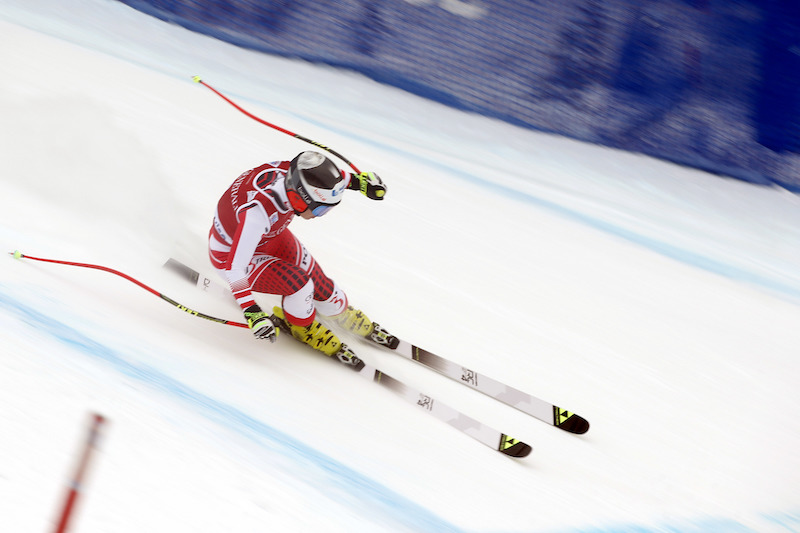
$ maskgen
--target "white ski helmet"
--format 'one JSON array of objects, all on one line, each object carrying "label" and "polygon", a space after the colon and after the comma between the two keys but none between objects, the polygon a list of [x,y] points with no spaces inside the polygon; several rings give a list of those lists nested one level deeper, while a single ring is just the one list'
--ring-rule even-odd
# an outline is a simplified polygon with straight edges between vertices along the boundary
[{"label": "white ski helmet", "polygon": [[341,201],[342,195],[347,186],[343,174],[333,162],[325,156],[317,152],[305,151],[296,156],[292,161],[285,180],[287,195],[292,207],[298,215],[309,208],[314,216],[321,216]]}]

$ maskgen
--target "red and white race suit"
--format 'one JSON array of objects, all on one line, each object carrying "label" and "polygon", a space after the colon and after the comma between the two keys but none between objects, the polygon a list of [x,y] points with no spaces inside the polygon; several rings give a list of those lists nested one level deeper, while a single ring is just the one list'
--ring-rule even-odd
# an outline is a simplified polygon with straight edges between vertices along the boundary
[{"label": "red and white race suit", "polygon": [[312,324],[317,310],[324,316],[338,315],[347,308],[347,296],[324,272],[305,247],[287,228],[295,214],[287,198],[284,180],[291,161],[281,161],[261,165],[240,175],[219,200],[209,236],[209,255],[212,264],[228,282],[237,301],[243,310],[256,303],[252,292],[281,295],[285,316],[293,324],[303,326]]}]

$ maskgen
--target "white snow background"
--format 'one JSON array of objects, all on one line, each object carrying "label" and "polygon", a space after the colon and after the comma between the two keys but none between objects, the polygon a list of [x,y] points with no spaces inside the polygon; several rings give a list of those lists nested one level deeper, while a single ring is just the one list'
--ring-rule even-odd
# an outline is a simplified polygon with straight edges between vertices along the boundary
[{"label": "white snow background", "polygon": [[583,437],[560,431],[377,347],[347,338],[364,360],[447,404],[533,445],[533,454],[519,461],[493,451],[286,336],[274,344],[255,340],[248,331],[192,317],[118,276],[94,270],[0,258],[0,532],[52,531],[93,411],[110,419],[74,515],[73,532],[617,532],[800,532],[800,196],[532,131],[450,109],[343,71],[254,53],[172,26],[110,0],[3,0],[0,4],[0,240],[5,252],[104,265],[130,275],[195,310],[237,321],[243,319],[234,301],[201,292],[161,267],[172,256],[212,276],[206,253],[207,233],[218,197],[240,173],[263,162],[292,157],[309,146],[246,117],[190,78],[199,75],[254,114],[340,151],[362,169],[377,171],[390,187],[385,202],[373,202],[354,192],[326,217],[291,225],[325,269],[346,289],[352,303],[396,334],[454,361],[583,415],[593,424]]}]

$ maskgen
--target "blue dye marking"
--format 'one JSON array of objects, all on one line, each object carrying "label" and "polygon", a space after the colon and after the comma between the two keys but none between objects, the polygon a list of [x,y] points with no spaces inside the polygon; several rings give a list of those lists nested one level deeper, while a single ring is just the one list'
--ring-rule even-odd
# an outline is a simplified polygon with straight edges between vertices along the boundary
[{"label": "blue dye marking", "polygon": [[[463,529],[443,520],[428,510],[390,490],[373,479],[366,477],[310,447],[298,440],[232,406],[205,395],[150,367],[125,360],[123,355],[68,326],[15,300],[5,292],[5,287],[0,284],[0,305],[20,320],[38,331],[47,333],[70,348],[108,364],[119,373],[142,382],[156,390],[173,396],[214,422],[220,424],[262,446],[290,458],[313,478],[314,489],[323,495],[330,490],[338,496],[345,494],[352,496],[352,502],[371,514],[383,512],[382,524],[387,526],[387,518],[397,524],[398,530],[451,533],[466,533]],[[717,518],[701,518],[673,523],[666,522],[650,526],[638,524],[618,524],[602,527],[551,529],[547,533],[698,533],[710,531],[717,533],[758,533],[733,519]],[[762,514],[761,519],[789,533],[800,533],[800,511]],[[39,327],[44,319],[49,326],[45,331]],[[320,478],[328,482],[329,486],[320,488]]]},{"label": "blue dye marking", "polygon": [[682,263],[737,281],[760,287],[776,294],[784,296],[789,301],[796,304],[800,303],[800,288],[772,279],[706,256],[642,235],[630,230],[515,189],[492,182],[470,174],[453,174],[466,181],[487,188],[518,201],[544,208],[561,216],[625,240]]},{"label": "blue dye marking", "polygon": [[[383,514],[381,523],[392,522],[409,531],[428,531],[460,533],[462,530],[438,517],[426,509],[392,491],[383,485],[336,461],[296,439],[232,406],[201,393],[147,365],[128,361],[123,355],[59,321],[19,302],[7,294],[0,284],[0,305],[25,323],[40,332],[48,334],[75,351],[103,361],[121,374],[144,383],[152,388],[182,401],[207,418],[257,443],[292,459],[304,474],[310,472],[316,490],[324,495],[327,490],[340,501],[343,494],[351,497],[347,505],[361,507],[365,515],[373,515],[376,511]],[[322,480],[330,484],[327,488],[318,486]],[[47,329],[40,328],[43,321],[47,323]]]},{"label": "blue dye marking", "polygon": [[782,531],[790,533],[796,533],[800,532],[800,510],[793,512],[779,513],[767,514],[763,515],[764,519],[772,524],[780,527],[779,531]]},{"label": "blue dye marking", "polygon": [[[422,157],[415,153],[408,153],[394,146],[339,130],[338,133],[351,136],[364,143],[376,146],[385,151],[405,155],[413,159],[421,159],[429,166],[462,180],[492,191],[520,202],[546,209],[561,216],[623,239],[677,261],[737,281],[760,287],[783,297],[792,303],[800,304],[800,287],[793,286],[673,245],[642,235],[630,230],[574,210],[558,204],[481,177],[476,174],[457,172],[448,166],[435,160]],[[316,123],[307,117],[301,117],[309,122]],[[318,124],[324,128],[330,125]]]},{"label": "blue dye marking", "polygon": [[457,174],[460,178],[475,184],[488,188],[519,201],[547,209],[565,218],[582,223],[593,228],[623,239],[672,259],[736,281],[751,284],[784,296],[795,303],[800,303],[800,288],[766,277],[709,257],[637,233],[627,229],[509,187],[485,180],[475,175]]}]

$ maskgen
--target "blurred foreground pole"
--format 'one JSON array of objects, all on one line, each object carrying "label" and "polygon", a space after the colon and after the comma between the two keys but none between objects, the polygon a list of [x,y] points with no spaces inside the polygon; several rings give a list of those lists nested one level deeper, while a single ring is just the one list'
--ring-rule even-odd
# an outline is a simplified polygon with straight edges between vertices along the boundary
[{"label": "blurred foreground pole", "polygon": [[81,458],[71,480],[66,499],[56,528],[54,533],[63,533],[67,531],[68,524],[78,497],[82,488],[83,479],[89,462],[94,451],[98,447],[101,428],[106,421],[103,416],[95,413],[92,416],[91,424],[89,428],[88,437],[84,445]]}]

